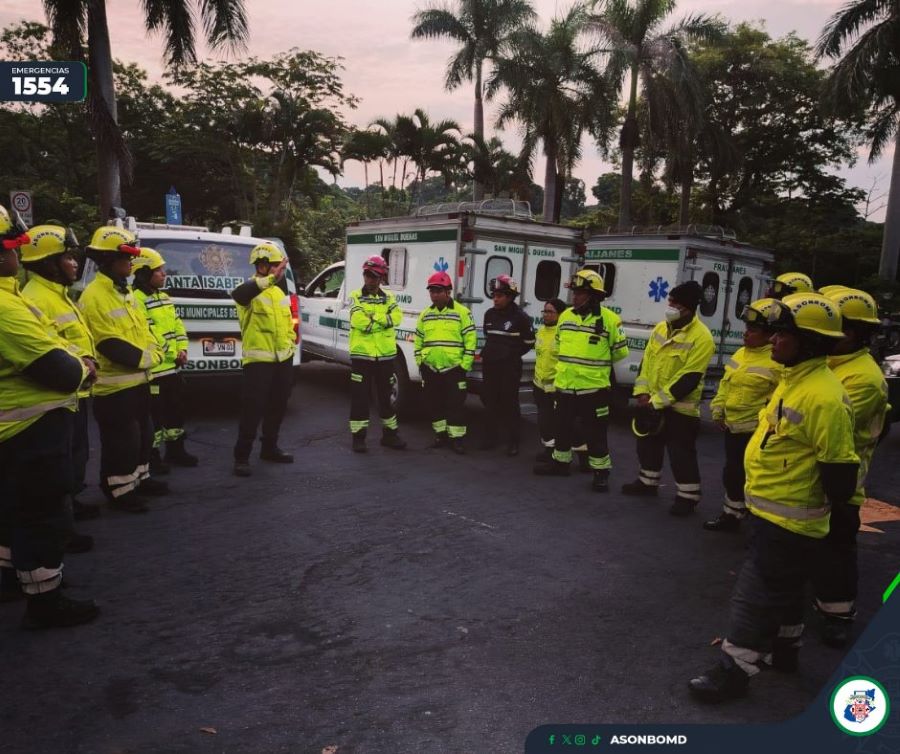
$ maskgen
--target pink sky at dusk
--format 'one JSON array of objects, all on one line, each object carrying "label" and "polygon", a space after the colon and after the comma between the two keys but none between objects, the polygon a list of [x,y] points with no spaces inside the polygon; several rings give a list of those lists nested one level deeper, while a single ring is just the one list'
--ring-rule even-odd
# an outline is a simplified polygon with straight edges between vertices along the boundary
[{"label": "pink sky at dusk", "polygon": [[[467,84],[451,93],[443,89],[444,67],[454,48],[451,43],[410,41],[411,15],[427,3],[414,0],[330,0],[326,3],[289,3],[273,0],[245,0],[249,18],[250,40],[246,54],[264,57],[295,47],[344,58],[344,89],[361,99],[358,109],[348,114],[350,122],[364,126],[380,116],[389,117],[421,107],[434,119],[454,118],[467,133],[472,127],[472,86]],[[829,17],[846,2],[842,0],[680,0],[673,19],[692,13],[720,14],[731,22],[765,20],[766,29],[775,37],[794,31],[814,43]],[[139,63],[156,79],[162,70],[162,38],[145,34],[140,3],[136,0],[106,0],[114,57]],[[869,167],[865,150],[854,168],[843,169],[849,184],[868,190],[877,180],[875,194],[887,194],[892,151]],[[0,0],[0,28],[23,18],[45,22],[41,0]],[[589,191],[599,174],[609,169],[589,143],[584,144],[584,158],[574,173],[586,183],[589,202],[594,201]],[[553,0],[532,0],[542,22],[546,24],[558,11],[567,9],[571,3]],[[362,168],[356,163],[348,163],[340,185],[362,185]],[[514,127],[498,133],[508,149],[516,150],[519,141]],[[495,108],[486,104],[486,125],[489,135],[493,130]],[[543,158],[535,162],[535,178],[543,177]],[[883,209],[871,219],[883,219]],[[201,48],[200,57],[210,54]]]}]

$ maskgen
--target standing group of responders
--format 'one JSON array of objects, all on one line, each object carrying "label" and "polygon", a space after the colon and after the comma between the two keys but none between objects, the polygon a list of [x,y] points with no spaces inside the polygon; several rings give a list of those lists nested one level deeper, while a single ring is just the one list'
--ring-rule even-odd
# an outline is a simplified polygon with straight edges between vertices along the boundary
[{"label": "standing group of responders", "polygon": [[[131,512],[147,511],[146,497],[167,494],[167,485],[155,477],[170,465],[195,466],[199,460],[185,449],[181,368],[187,359],[184,327],[165,292],[165,260],[125,228],[99,227],[84,251],[99,270],[75,306],[67,292],[78,276],[80,248],[64,226],[23,227],[0,207],[0,493],[0,599],[26,599],[26,627],[72,626],[97,617],[96,603],[69,599],[61,593],[63,554],[91,544],[72,530],[72,519],[96,515],[96,510],[72,500],[83,487],[87,455],[87,399],[90,395],[100,435],[100,487],[112,507]],[[888,412],[886,384],[867,347],[879,323],[875,301],[863,291],[834,285],[816,292],[807,276],[790,272],[773,281],[770,297],[752,302],[743,310],[744,344],[729,360],[712,405],[713,418],[725,433],[724,507],[704,528],[717,533],[752,526],[750,549],[732,595],[729,629],[717,665],[688,684],[700,700],[715,701],[741,696],[764,662],[784,671],[795,670],[802,634],[805,584],[813,581],[824,641],[845,646],[855,614],[857,575],[856,541],[866,473]],[[613,462],[607,441],[612,365],[629,354],[619,315],[604,306],[604,279],[594,270],[581,269],[567,283],[573,301],[547,300],[538,332],[517,303],[518,283],[504,274],[489,282],[493,305],[483,316],[483,397],[490,421],[483,448],[505,442],[508,456],[520,453],[519,391],[523,355],[535,347],[534,397],[542,448],[534,463],[535,475],[569,477],[576,455],[595,493],[608,493]],[[715,349],[711,333],[697,316],[702,287],[691,280],[670,290],[665,318],[653,329],[634,388],[634,420],[640,475],[620,488],[626,496],[657,497],[666,454],[677,486],[670,514],[688,517],[702,498],[696,448],[704,376]],[[240,421],[233,456],[235,475],[252,476],[251,451],[259,434],[261,460],[290,464],[294,458],[277,444],[290,392],[296,343],[290,303],[282,284],[288,261],[280,247],[265,241],[250,251],[255,274],[233,291],[241,327],[243,358]],[[374,255],[363,262],[363,286],[350,294],[351,401],[349,427],[353,452],[366,453],[372,394],[381,420],[381,445],[400,452],[406,448],[391,401],[401,310],[386,284],[386,260]],[[435,447],[466,453],[466,376],[476,358],[477,328],[470,311],[453,297],[453,281],[445,271],[424,280],[432,302],[419,316],[413,340]],[[20,255],[29,277],[23,291],[17,281]]]}]

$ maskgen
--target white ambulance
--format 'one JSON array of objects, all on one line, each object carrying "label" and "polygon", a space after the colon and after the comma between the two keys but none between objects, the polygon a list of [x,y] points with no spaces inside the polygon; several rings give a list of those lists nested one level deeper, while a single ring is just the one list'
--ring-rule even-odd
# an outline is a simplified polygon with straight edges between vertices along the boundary
[{"label": "white ambulance", "polygon": [[[521,292],[516,302],[531,316],[536,328],[541,323],[542,302],[555,297],[566,298],[565,284],[576,269],[584,253],[582,230],[533,221],[528,203],[505,200],[492,200],[478,203],[444,204],[420,208],[414,216],[357,222],[347,227],[345,260],[328,266],[300,290],[304,359],[323,359],[349,365],[349,293],[363,286],[362,265],[367,256],[381,255],[389,265],[389,279],[385,287],[396,296],[404,317],[398,331],[398,357],[395,363],[396,384],[394,398],[402,410],[408,404],[411,384],[422,380],[413,356],[413,340],[418,315],[432,303],[426,288],[427,278],[436,271],[446,271],[453,281],[453,297],[471,310],[478,330],[479,346],[483,345],[482,323],[485,311],[493,306],[489,290],[490,281],[503,273],[519,281]],[[532,382],[534,351],[524,358],[523,384]],[[478,356],[469,378],[475,392],[482,377]]]},{"label": "white ambulance", "polygon": [[703,229],[693,226],[682,232],[662,229],[656,232],[628,234],[590,233],[586,243],[585,266],[596,270],[603,276],[608,297],[604,304],[621,316],[629,347],[629,357],[615,365],[615,383],[630,394],[652,329],[664,316],[669,290],[688,280],[697,280],[704,289],[698,317],[710,328],[717,347],[706,378],[706,393],[713,391],[728,357],[742,345],[743,326],[740,317],[745,305],[766,295],[771,281],[774,258],[772,252],[737,242],[733,235],[716,228]]},{"label": "white ambulance", "polygon": [[[184,367],[185,376],[238,374],[241,368],[241,337],[236,305],[230,295],[231,291],[255,273],[249,262],[250,249],[267,239],[284,248],[280,240],[252,237],[249,226],[242,226],[236,235],[227,227],[221,232],[212,232],[201,226],[170,225],[138,222],[130,217],[124,219],[124,227],[137,234],[142,246],[155,248],[166,261],[167,277],[165,290],[173,299],[177,312],[184,322],[189,339],[188,360]],[[292,272],[289,266],[281,286],[289,296],[298,345],[295,366],[300,364],[299,300]],[[88,259],[79,288],[83,288],[96,275],[96,266]]]}]

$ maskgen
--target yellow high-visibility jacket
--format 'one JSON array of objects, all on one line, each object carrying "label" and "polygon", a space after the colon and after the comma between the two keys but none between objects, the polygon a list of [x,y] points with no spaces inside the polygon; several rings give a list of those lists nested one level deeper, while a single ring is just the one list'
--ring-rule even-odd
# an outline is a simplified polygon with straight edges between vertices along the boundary
[{"label": "yellow high-visibility jacket", "polygon": [[472,369],[477,343],[476,329],[470,311],[463,305],[451,299],[446,308],[440,309],[433,305],[422,311],[418,319],[414,341],[414,354],[416,362],[419,366],[426,366],[437,372],[442,372],[459,367],[466,371]]},{"label": "yellow high-visibility jacket", "polygon": [[711,402],[712,418],[717,421],[723,421],[732,433],[751,433],[756,429],[759,419],[759,413],[765,406],[780,381],[783,367],[771,358],[772,346],[767,344],[761,347],[750,348],[742,347],[726,362],[724,374],[719,384],[717,392]]},{"label": "yellow high-visibility jacket", "polygon": [[380,291],[374,295],[366,294],[363,288],[350,293],[350,323],[349,346],[351,358],[372,361],[392,360],[396,355],[396,327],[401,323],[402,313],[393,294],[388,291]]},{"label": "yellow high-visibility jacket", "polygon": [[559,347],[554,383],[556,392],[581,393],[591,392],[610,387],[610,374],[613,363],[626,357],[629,353],[619,317],[611,310],[601,306],[583,316],[570,307],[560,314],[557,326],[557,339]]}]

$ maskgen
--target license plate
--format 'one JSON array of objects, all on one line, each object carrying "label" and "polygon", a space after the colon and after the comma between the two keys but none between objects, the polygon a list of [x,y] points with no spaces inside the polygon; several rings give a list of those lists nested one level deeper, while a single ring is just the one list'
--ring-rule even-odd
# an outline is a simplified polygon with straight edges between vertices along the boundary
[{"label": "license plate", "polygon": [[219,340],[210,338],[201,340],[203,356],[234,356],[236,353],[236,341],[233,339],[223,339]]}]

